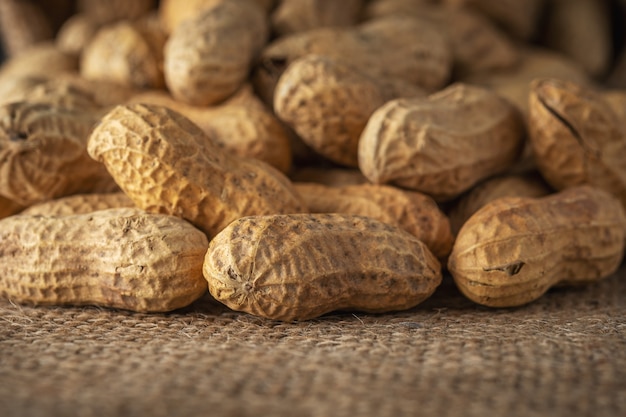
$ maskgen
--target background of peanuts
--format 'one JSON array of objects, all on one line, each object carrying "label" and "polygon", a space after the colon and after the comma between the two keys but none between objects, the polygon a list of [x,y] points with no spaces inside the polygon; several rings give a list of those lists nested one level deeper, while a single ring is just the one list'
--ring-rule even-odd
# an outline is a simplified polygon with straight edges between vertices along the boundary
[{"label": "background of peanuts", "polygon": [[205,415],[236,416],[481,416],[488,415],[525,416],[618,416],[626,414],[626,265],[612,277],[590,287],[552,290],[538,301],[521,308],[496,310],[480,307],[463,297],[448,279],[432,298],[410,311],[385,315],[337,314],[291,325],[233,312],[204,299],[183,310],[168,314],[141,314],[97,308],[55,308],[18,306],[0,299],[0,415],[7,417],[52,416],[190,416]]},{"label": "background of peanuts", "polygon": [[519,416],[626,416],[626,265],[613,276],[585,289],[555,289],[528,307],[500,310],[482,308],[464,298],[448,279],[430,300],[409,311],[385,315],[337,314],[303,323],[283,324],[233,312],[204,299],[183,310],[168,314],[141,314],[97,308],[55,308],[18,306],[0,298],[0,416],[190,416],[195,415],[270,416],[473,416],[496,415]]}]

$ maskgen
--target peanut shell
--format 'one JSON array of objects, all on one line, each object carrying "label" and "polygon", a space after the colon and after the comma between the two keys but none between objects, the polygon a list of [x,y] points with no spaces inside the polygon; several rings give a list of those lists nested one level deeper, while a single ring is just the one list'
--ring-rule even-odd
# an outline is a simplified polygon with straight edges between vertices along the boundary
[{"label": "peanut shell", "polygon": [[508,197],[495,200],[481,208],[461,228],[448,261],[448,268],[460,290],[470,299],[485,306],[500,307],[518,306],[534,301],[555,285],[580,284],[595,282],[612,274],[619,266],[623,258],[626,233],[626,215],[619,201],[608,193],[588,186],[571,188],[556,194],[541,198],[520,198]]},{"label": "peanut shell", "polygon": [[402,230],[366,217],[336,214],[299,214],[293,215],[251,216],[236,220],[212,240],[205,258],[203,273],[209,284],[209,291],[216,299],[233,309],[272,319],[287,321],[311,319],[335,310],[355,310],[379,313],[412,308],[430,296],[441,282],[441,265],[423,243]]},{"label": "peanut shell", "polygon": [[206,283],[202,275],[202,264],[208,243],[206,236],[184,220],[171,216],[145,213],[141,210],[125,208],[99,211],[87,214],[54,217],[19,215],[0,220],[0,251],[4,260],[0,266],[0,295],[17,302],[41,305],[95,305],[144,312],[160,312],[169,311],[186,306],[206,293]]},{"label": "peanut shell", "polygon": [[97,211],[115,208],[134,207],[133,201],[122,192],[114,192],[110,193],[100,193],[78,194],[60,198],[32,205],[19,213],[22,215],[60,216],[85,214]]}]

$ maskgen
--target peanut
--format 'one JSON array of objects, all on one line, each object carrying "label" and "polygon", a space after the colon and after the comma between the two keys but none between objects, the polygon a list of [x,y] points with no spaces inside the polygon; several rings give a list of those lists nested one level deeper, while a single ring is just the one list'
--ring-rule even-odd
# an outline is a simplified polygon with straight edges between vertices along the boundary
[{"label": "peanut", "polygon": [[473,215],[461,228],[448,261],[448,268],[460,290],[470,299],[485,306],[502,307],[519,306],[533,301],[540,297],[551,287],[558,285],[590,283],[611,275],[619,266],[623,258],[626,235],[626,215],[618,200],[606,192],[586,185],[567,189],[559,193],[541,198],[500,198],[486,205]]},{"label": "peanut", "polygon": [[269,165],[257,160],[240,158],[223,150],[198,127],[182,115],[164,107],[149,105],[134,104],[116,107],[102,119],[101,123],[95,128],[88,142],[88,152],[95,159],[103,163],[121,188],[137,206],[148,211],[175,215],[185,218],[212,237],[235,219],[246,215],[302,212],[307,211],[287,178]]},{"label": "peanut", "polygon": [[520,116],[514,107],[494,93],[482,88],[460,84],[456,84],[424,99],[400,99],[390,101],[377,110],[369,120],[360,138],[358,152],[359,166],[364,175],[373,183],[395,185],[429,194],[439,201],[448,200],[459,195],[483,179],[504,171],[519,157],[523,143],[524,127]]},{"label": "peanut", "polygon": [[613,110],[610,104],[599,94],[593,90],[574,83],[553,79],[539,79],[534,82],[531,89],[529,125],[530,141],[537,166],[543,176],[550,185],[559,190],[569,187],[584,184],[590,184],[610,192],[619,198],[626,208],[626,131],[623,126],[623,122]]},{"label": "peanut", "polygon": [[133,22],[123,21],[118,23],[101,28],[85,48],[81,58],[81,75],[85,78],[91,80],[103,80],[138,88],[161,88],[165,86],[163,71],[163,49],[166,39],[164,33],[146,21]]},{"label": "peanut", "polygon": [[293,61],[279,79],[274,92],[274,109],[278,117],[291,127],[307,145],[319,154],[336,163],[352,167],[358,167],[358,144],[359,138],[371,114],[390,99],[413,96],[420,97],[424,95],[424,91],[409,84],[402,95],[397,95],[386,86],[354,70],[348,66],[319,55],[308,55]]},{"label": "peanut", "polygon": [[92,160],[87,153],[86,143],[92,128],[98,119],[93,113],[58,107],[44,103],[17,102],[0,107],[0,194],[24,206],[54,198],[81,192],[108,191],[118,188],[102,165]]},{"label": "peanut", "polygon": [[268,36],[268,30],[265,12],[253,2],[235,1],[222,1],[211,8],[203,10],[191,19],[183,21],[170,36],[165,46],[164,74],[167,86],[172,95],[177,99],[193,105],[212,105],[224,100],[237,91],[246,82],[254,58],[259,49],[264,45]]},{"label": "peanut", "polygon": [[287,321],[311,319],[335,310],[356,310],[370,312],[385,312],[412,308],[430,296],[441,282],[441,265],[420,240],[397,228],[365,217],[335,214],[295,214],[293,215],[249,216],[234,221],[211,241],[204,262],[203,273],[208,283],[210,293],[219,301],[233,309],[272,319]]},{"label": "peanut", "polygon": [[359,215],[369,217],[401,228],[425,243],[432,253],[442,261],[449,255],[454,239],[451,232],[449,220],[439,208],[432,198],[419,192],[402,190],[391,186],[367,184],[332,187],[310,183],[294,183],[295,189],[299,192],[311,213],[339,213]]},{"label": "peanut", "polygon": [[105,210],[86,214],[55,217],[18,215],[0,220],[0,252],[4,260],[0,265],[0,295],[19,302],[41,305],[94,305],[146,312],[160,312],[173,310],[186,306],[206,293],[207,286],[202,274],[202,262],[208,246],[207,236],[183,220],[172,216],[146,213],[138,209],[125,208]]}]

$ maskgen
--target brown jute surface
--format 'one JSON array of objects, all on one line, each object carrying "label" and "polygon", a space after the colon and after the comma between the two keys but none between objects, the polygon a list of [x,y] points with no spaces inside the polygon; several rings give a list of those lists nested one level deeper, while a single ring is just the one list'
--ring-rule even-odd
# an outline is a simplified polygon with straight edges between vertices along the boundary
[{"label": "brown jute surface", "polygon": [[448,279],[429,301],[410,311],[387,315],[337,314],[308,322],[285,324],[227,311],[207,298],[180,312],[151,315],[95,308],[33,308],[0,301],[0,417],[57,416],[351,416],[393,417],[402,416],[626,416],[626,265],[617,274],[596,285],[578,289],[555,289],[538,301],[524,308],[493,310],[477,306],[464,299]]}]

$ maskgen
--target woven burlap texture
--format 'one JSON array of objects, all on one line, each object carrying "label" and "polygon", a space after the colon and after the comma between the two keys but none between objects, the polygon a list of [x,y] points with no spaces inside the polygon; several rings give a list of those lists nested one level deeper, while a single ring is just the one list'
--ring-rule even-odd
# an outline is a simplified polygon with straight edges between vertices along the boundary
[{"label": "woven burlap texture", "polygon": [[377,315],[342,313],[300,323],[281,323],[229,311],[207,297],[187,308],[170,314],[142,314],[98,308],[59,308],[22,306],[0,299],[0,417],[52,416],[317,416],[557,416],[626,416],[626,266],[617,273],[600,283],[582,288],[552,290],[535,303],[516,309],[487,309],[465,300],[448,277],[433,297],[415,309],[400,313]]}]

